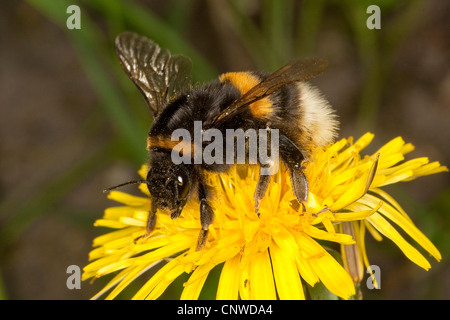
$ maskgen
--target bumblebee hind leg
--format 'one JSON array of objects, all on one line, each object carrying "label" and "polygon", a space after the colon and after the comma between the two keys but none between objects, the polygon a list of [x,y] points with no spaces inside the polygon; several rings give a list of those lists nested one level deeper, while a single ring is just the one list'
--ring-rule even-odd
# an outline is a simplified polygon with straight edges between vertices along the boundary
[{"label": "bumblebee hind leg", "polygon": [[284,135],[280,135],[280,155],[282,159],[287,166],[290,174],[290,178],[293,192],[296,197],[298,201],[304,208],[304,203],[308,202],[308,182],[305,176],[303,170],[305,168],[300,165],[305,158],[301,150],[288,138]]},{"label": "bumblebee hind leg", "polygon": [[254,195],[255,207],[255,212],[260,219],[260,215],[259,210],[260,204],[265,195],[268,188],[271,177],[271,175],[263,175],[261,170],[265,167],[261,164],[259,178],[256,187]]},{"label": "bumblebee hind leg", "polygon": [[293,192],[297,199],[299,203],[303,204],[304,203],[308,201],[308,182],[303,172],[302,167],[298,168],[300,169],[293,168],[289,168],[290,174],[290,178],[293,190]]}]

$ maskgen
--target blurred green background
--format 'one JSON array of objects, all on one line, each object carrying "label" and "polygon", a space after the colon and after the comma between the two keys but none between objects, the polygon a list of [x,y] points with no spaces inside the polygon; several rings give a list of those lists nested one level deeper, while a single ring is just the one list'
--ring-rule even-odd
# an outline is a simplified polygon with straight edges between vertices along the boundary
[{"label": "blurred green background", "polygon": [[[331,62],[328,71],[313,81],[328,98],[341,119],[341,137],[358,136],[367,131],[375,132],[374,150],[399,134],[417,147],[410,157],[426,156],[450,166],[450,71],[450,2],[445,0],[418,1],[284,0],[213,0],[130,1],[118,0],[2,0],[0,14],[0,103],[1,107],[0,180],[0,299],[87,299],[99,290],[106,281],[83,282],[80,291],[66,288],[67,267],[71,265],[86,266],[93,238],[108,230],[92,227],[93,222],[101,217],[105,208],[114,205],[101,193],[104,188],[137,177],[136,171],[146,160],[146,136],[151,120],[143,98],[121,69],[114,53],[114,38],[120,31],[131,30],[146,35],[171,51],[189,56],[194,62],[193,78],[197,83],[211,80],[221,72],[257,69],[273,71],[295,57],[309,56],[326,58]],[[435,244],[444,256],[440,264],[432,260],[432,269],[427,272],[414,265],[388,240],[377,243],[367,235],[367,244],[370,262],[381,267],[381,290],[362,289],[365,299],[450,299],[450,193],[448,173],[442,173],[386,189],[400,202],[420,228]],[[69,30],[66,26],[67,6],[77,4],[81,10],[81,30]],[[381,8],[381,30],[368,30],[366,7],[376,3]],[[169,288],[163,298],[178,298],[181,281]],[[202,298],[214,298],[214,274],[210,285],[202,294]],[[136,188],[132,186],[124,190],[136,193]]]}]

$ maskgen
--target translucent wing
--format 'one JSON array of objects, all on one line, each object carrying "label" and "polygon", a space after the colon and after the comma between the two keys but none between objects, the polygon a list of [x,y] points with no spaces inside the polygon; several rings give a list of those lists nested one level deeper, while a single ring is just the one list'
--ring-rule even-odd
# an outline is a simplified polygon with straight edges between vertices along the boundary
[{"label": "translucent wing", "polygon": [[245,110],[250,104],[267,96],[275,92],[285,86],[295,82],[306,81],[322,73],[328,67],[328,62],[320,59],[306,58],[305,59],[295,60],[279,69],[255,86],[225,109],[214,121],[212,125],[216,126]]},{"label": "translucent wing", "polygon": [[120,34],[116,37],[115,44],[116,52],[122,67],[128,76],[143,94],[148,104],[153,116],[157,116],[167,104],[170,98],[179,91],[189,85],[190,81],[190,73],[192,64],[189,58],[179,55],[171,55],[167,49],[162,49],[155,43],[146,37],[130,32],[125,32]]}]

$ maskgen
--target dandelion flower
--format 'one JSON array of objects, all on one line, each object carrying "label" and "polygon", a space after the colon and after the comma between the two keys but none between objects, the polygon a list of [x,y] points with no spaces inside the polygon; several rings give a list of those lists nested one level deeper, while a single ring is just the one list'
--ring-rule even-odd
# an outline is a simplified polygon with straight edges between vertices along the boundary
[{"label": "dandelion flower", "polygon": [[[96,278],[113,273],[117,274],[94,298],[110,291],[106,298],[113,299],[134,280],[149,269],[165,263],[134,295],[134,299],[157,299],[175,279],[185,273],[190,275],[183,288],[180,299],[197,299],[211,270],[218,265],[223,265],[216,294],[216,299],[305,299],[302,281],[312,287],[320,282],[332,293],[346,300],[355,294],[355,276],[351,266],[369,265],[364,244],[364,233],[366,229],[378,239],[382,235],[392,240],[409,259],[426,270],[431,266],[423,255],[401,236],[396,227],[404,231],[437,261],[441,259],[440,253],[415,225],[394,199],[380,188],[386,185],[414,179],[418,177],[448,170],[437,162],[429,163],[427,157],[404,161],[404,155],[414,149],[411,144],[406,144],[400,137],[392,140],[372,155],[361,156],[359,152],[371,142],[373,134],[367,133],[355,142],[350,138],[341,140],[323,149],[314,150],[311,161],[304,164],[304,171],[309,183],[309,198],[304,208],[299,209],[292,191],[288,172],[282,167],[273,177],[267,193],[260,206],[260,218],[255,214],[253,196],[258,177],[258,168],[237,166],[225,174],[208,174],[208,184],[216,190],[212,204],[215,215],[214,222],[210,225],[207,243],[202,250],[196,252],[197,240],[200,228],[199,203],[194,199],[188,202],[179,218],[172,220],[167,214],[159,213],[155,230],[149,237],[134,242],[145,230],[150,203],[145,183],[139,186],[145,196],[140,197],[113,190],[107,197],[124,205],[106,209],[103,218],[96,221],[95,225],[117,230],[95,238],[90,256],[91,263],[84,268],[83,279]],[[345,263],[343,267],[327,249],[325,243],[340,244]],[[142,177],[146,176],[147,169],[144,165],[140,172]],[[351,255],[352,250],[360,255]]]}]

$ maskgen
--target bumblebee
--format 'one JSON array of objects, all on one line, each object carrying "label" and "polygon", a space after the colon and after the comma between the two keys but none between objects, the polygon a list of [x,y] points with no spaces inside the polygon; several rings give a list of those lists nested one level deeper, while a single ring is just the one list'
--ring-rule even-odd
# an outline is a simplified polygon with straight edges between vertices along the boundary
[{"label": "bumblebee", "polygon": [[[289,171],[293,191],[299,203],[303,205],[308,199],[308,182],[303,172],[302,162],[309,160],[311,150],[317,146],[323,146],[333,141],[338,127],[336,116],[329,104],[316,88],[305,82],[323,72],[327,66],[327,62],[319,59],[307,59],[295,60],[270,74],[259,72],[232,72],[223,74],[216,80],[200,85],[192,85],[190,79],[192,64],[188,58],[180,55],[172,55],[147,38],[130,32],[125,32],[118,35],[115,42],[116,53],[124,71],[144,96],[154,120],[148,134],[147,147],[149,154],[149,170],[146,180],[132,181],[107,189],[106,191],[131,183],[146,183],[151,197],[151,206],[147,222],[146,233],[137,239],[148,236],[154,229],[156,221],[156,213],[158,209],[165,211],[174,219],[181,215],[184,205],[192,198],[198,196],[201,227],[196,250],[201,250],[207,241],[208,229],[213,220],[214,214],[210,201],[214,191],[205,182],[205,171],[226,172],[232,164],[181,163],[176,165],[172,160],[171,154],[176,142],[172,141],[171,136],[175,129],[184,128],[193,134],[194,122],[201,121],[204,129],[214,128],[225,134],[226,129],[246,129],[278,130],[279,146],[279,157]],[[254,195],[256,215],[267,190],[272,175],[261,174],[262,164],[260,164],[260,173]],[[246,152],[251,152],[247,144]]]}]

